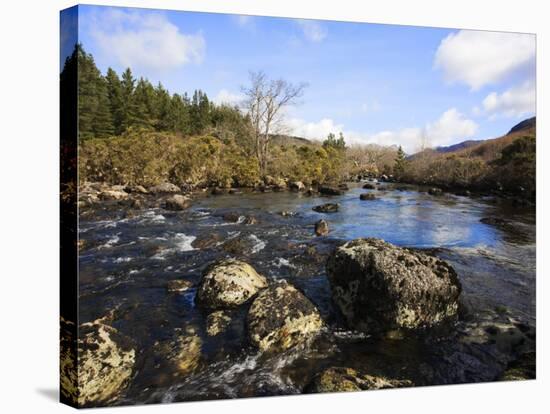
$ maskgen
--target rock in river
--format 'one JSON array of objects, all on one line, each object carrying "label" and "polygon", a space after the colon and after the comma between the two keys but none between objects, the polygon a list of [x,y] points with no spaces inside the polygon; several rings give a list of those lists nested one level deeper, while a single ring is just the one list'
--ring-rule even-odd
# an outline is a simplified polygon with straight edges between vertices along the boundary
[{"label": "rock in river", "polygon": [[156,194],[161,193],[176,193],[181,192],[181,189],[176,185],[171,183],[165,182],[149,188],[149,192]]},{"label": "rock in river", "polygon": [[168,292],[183,292],[189,290],[193,285],[194,284],[190,281],[181,279],[179,280],[172,280],[167,283],[167,288]]},{"label": "rock in river", "polygon": [[346,319],[350,327],[367,332],[380,332],[403,328],[411,329],[432,326],[443,320],[456,314],[458,309],[458,298],[461,291],[461,287],[454,269],[443,260],[419,252],[415,252],[389,244],[379,239],[369,238],[353,240],[335,249],[327,261],[327,273],[331,287],[333,299]]},{"label": "rock in river", "polygon": [[289,183],[289,188],[294,191],[305,191],[306,189],[305,185],[300,181],[294,181]]},{"label": "rock in river", "polygon": [[197,301],[202,305],[208,308],[215,309],[238,306],[246,302],[252,297],[261,289],[267,287],[267,281],[264,276],[258,274],[254,268],[245,262],[233,259],[227,259],[208,266],[205,270],[197,292]]},{"label": "rock in river", "polygon": [[173,338],[169,341],[159,342],[155,344],[155,353],[162,362],[161,367],[168,363],[174,370],[174,375],[185,375],[194,371],[198,366],[200,361],[202,345],[202,341],[196,332],[196,328],[192,326],[188,326],[183,329],[175,329]]},{"label": "rock in river", "polygon": [[99,194],[99,198],[103,200],[125,200],[130,196],[126,192],[122,190],[117,190],[111,189],[109,190],[105,190],[100,193]]},{"label": "rock in river", "polygon": [[315,223],[315,234],[318,236],[322,236],[328,234],[329,230],[328,222],[322,219]]},{"label": "rock in river", "polygon": [[374,194],[370,193],[362,193],[364,194],[360,194],[360,200],[372,200],[376,199],[376,196]]},{"label": "rock in river", "polygon": [[369,183],[365,183],[362,187],[364,189],[368,189],[373,190],[377,188],[373,185],[374,184]]},{"label": "rock in river", "polygon": [[216,311],[209,314],[206,321],[207,327],[206,329],[209,336],[215,336],[222,332],[227,328],[231,321],[231,318],[225,311],[221,310],[220,311]]},{"label": "rock in river", "polygon": [[319,188],[319,193],[323,195],[340,195],[344,194],[344,190],[339,188],[328,186],[322,186],[320,187]]},{"label": "rock in river", "polygon": [[305,341],[318,333],[323,325],[319,312],[312,302],[293,286],[284,281],[282,281],[262,291],[252,303],[247,318],[249,340],[262,351],[271,350],[276,351],[285,350]]},{"label": "rock in river", "polygon": [[408,387],[412,386],[411,382],[407,380],[401,380],[389,379],[381,376],[363,375],[351,368],[334,367],[327,369],[316,376],[305,391],[314,393],[333,392],[343,392],[367,390],[372,390],[389,388]]},{"label": "rock in river", "polygon": [[337,203],[324,203],[326,204],[319,205],[312,208],[314,211],[324,213],[333,213],[338,211],[339,209],[339,204]]},{"label": "rock in river", "polygon": [[104,405],[117,399],[132,377],[135,361],[135,351],[130,345],[129,340],[112,327],[96,321],[80,325],[78,343],[78,383],[79,389],[75,397],[78,406]]},{"label": "rock in river", "polygon": [[170,210],[178,211],[183,210],[189,207],[190,205],[190,198],[179,194],[176,194],[166,199],[165,204],[165,209]]}]

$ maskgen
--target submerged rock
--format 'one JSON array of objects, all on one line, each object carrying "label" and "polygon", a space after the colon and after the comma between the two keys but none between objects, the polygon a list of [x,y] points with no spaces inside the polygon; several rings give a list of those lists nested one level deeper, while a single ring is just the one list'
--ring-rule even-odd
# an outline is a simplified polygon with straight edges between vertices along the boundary
[{"label": "submerged rock", "polygon": [[428,194],[433,195],[440,195],[444,192],[439,188],[433,187],[428,190]]},{"label": "submerged rock", "polygon": [[112,327],[96,321],[80,325],[78,332],[78,387],[77,402],[79,406],[106,404],[112,402],[118,398],[127,385],[132,375],[135,362],[135,351],[129,344],[129,340]]},{"label": "submerged rock", "polygon": [[374,194],[370,193],[362,193],[364,194],[360,194],[360,200],[372,200],[376,199],[376,196]]},{"label": "submerged rock", "polygon": [[309,299],[293,286],[284,281],[272,286],[261,292],[251,305],[247,316],[248,332],[251,343],[263,351],[269,350],[278,351],[287,349],[304,342],[318,333],[323,325],[319,312]]},{"label": "submerged rock", "polygon": [[324,213],[331,213],[338,212],[339,208],[339,204],[337,203],[324,203],[326,204],[319,205],[312,208],[314,211]]},{"label": "submerged rock", "polygon": [[377,332],[403,328],[411,329],[432,326],[457,313],[459,296],[461,287],[454,269],[444,261],[420,252],[415,252],[389,244],[379,239],[369,238],[353,240],[335,249],[327,262],[327,274],[331,287],[333,299],[352,328],[367,332]]},{"label": "submerged rock", "polygon": [[165,182],[167,183],[162,183],[155,186],[149,188],[149,192],[156,194],[163,193],[176,193],[181,192],[181,189],[176,185],[171,183]]},{"label": "submerged rock", "polygon": [[311,383],[306,388],[306,392],[314,393],[335,392],[345,392],[367,390],[372,390],[403,387],[409,387],[413,385],[411,381],[390,379],[381,376],[363,375],[351,368],[335,367],[327,369],[315,376]]},{"label": "submerged rock", "polygon": [[267,281],[264,276],[258,274],[254,268],[245,262],[233,259],[227,259],[209,266],[205,270],[197,292],[197,302],[204,306],[213,309],[239,306],[247,301],[256,294],[261,289],[267,287]]},{"label": "submerged rock", "polygon": [[536,379],[536,353],[532,351],[533,352],[527,352],[523,354],[517,359],[508,364],[507,368],[499,378],[499,380],[504,381],[514,381],[521,380]]},{"label": "submerged rock", "polygon": [[168,292],[183,292],[189,290],[192,286],[193,288],[193,284],[191,281],[185,280],[172,280],[167,283],[167,288]]},{"label": "submerged rock", "polygon": [[199,365],[201,356],[202,342],[201,338],[197,335],[196,330],[193,326],[188,326],[184,329],[175,329],[174,336],[170,341],[159,342],[155,344],[155,353],[161,360],[161,367],[167,364],[171,366],[174,371],[174,375],[186,375],[196,370]]},{"label": "submerged rock", "polygon": [[320,194],[325,195],[340,195],[344,194],[344,190],[339,188],[328,186],[321,186],[318,191],[319,191]]},{"label": "submerged rock", "polygon": [[329,233],[329,229],[328,222],[322,219],[315,223],[315,233],[317,236],[321,236],[325,235]]},{"label": "submerged rock", "polygon": [[190,206],[190,198],[179,194],[176,194],[166,199],[165,204],[165,209],[170,210],[178,211],[186,209]]},{"label": "submerged rock", "polygon": [[209,314],[206,321],[207,327],[206,329],[209,336],[215,336],[223,332],[227,328],[231,321],[231,317],[227,313],[222,310],[216,311]]},{"label": "submerged rock", "polygon": [[362,187],[363,189],[367,189],[374,190],[376,188],[375,185],[374,185],[370,183],[365,183]]}]

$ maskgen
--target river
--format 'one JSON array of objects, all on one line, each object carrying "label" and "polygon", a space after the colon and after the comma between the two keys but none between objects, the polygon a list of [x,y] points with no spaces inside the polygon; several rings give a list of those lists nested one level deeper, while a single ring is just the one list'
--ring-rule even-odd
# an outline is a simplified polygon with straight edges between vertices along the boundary
[{"label": "river", "polygon": [[[354,367],[365,372],[412,380],[417,386],[494,380],[503,369],[507,361],[502,349],[491,343],[467,343],[456,338],[484,321],[501,322],[513,321],[520,326],[535,325],[535,209],[492,197],[465,197],[447,194],[432,196],[417,187],[386,183],[378,190],[363,190],[359,184],[350,184],[350,190],[341,196],[311,197],[292,192],[257,193],[253,192],[197,197],[189,210],[175,212],[156,207],[154,201],[139,209],[125,209],[105,203],[81,213],[78,236],[86,242],[79,259],[79,281],[80,323],[97,319],[113,309],[112,325],[133,340],[138,350],[137,367],[133,380],[118,404],[131,404],[302,393],[310,379],[324,368],[334,366]],[[398,338],[376,338],[346,329],[332,304],[324,267],[326,257],[337,244],[359,237],[377,237],[400,246],[423,249],[448,261],[456,270],[463,287],[461,319],[451,326]],[[274,355],[262,354],[251,347],[246,340],[246,305],[231,312],[231,322],[225,333],[209,337],[205,331],[207,312],[194,304],[194,295],[204,266],[223,257],[241,257],[270,280],[285,279],[303,291],[319,309],[328,326],[318,338],[306,347]],[[201,363],[194,373],[184,377],[172,377],[160,368],[153,351],[156,343],[170,337],[174,330],[183,326],[194,326],[202,340]],[[187,279],[196,286],[180,294],[167,293],[166,283],[174,279]],[[340,203],[340,212],[328,214],[313,212],[312,207],[327,202]],[[327,219],[330,227],[329,236],[316,237],[313,230],[314,223],[321,218]],[[364,192],[376,193],[376,200],[361,201],[358,195]],[[249,216],[257,219],[251,225]]]}]

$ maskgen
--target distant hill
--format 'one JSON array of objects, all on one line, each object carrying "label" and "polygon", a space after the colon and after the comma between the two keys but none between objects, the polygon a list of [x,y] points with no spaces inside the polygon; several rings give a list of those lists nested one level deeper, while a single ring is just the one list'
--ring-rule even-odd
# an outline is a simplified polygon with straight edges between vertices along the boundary
[{"label": "distant hill", "polygon": [[298,146],[311,145],[313,142],[305,138],[301,137],[286,135],[271,135],[272,144],[277,145],[296,145]]},{"label": "distant hill", "polygon": [[522,121],[513,127],[511,129],[508,133],[508,135],[518,132],[528,130],[532,128],[536,128],[536,117],[533,117]]},{"label": "distant hill", "polygon": [[467,140],[453,145],[437,147],[435,151],[439,153],[444,153],[453,152],[467,148],[478,144],[484,141],[482,140]]}]

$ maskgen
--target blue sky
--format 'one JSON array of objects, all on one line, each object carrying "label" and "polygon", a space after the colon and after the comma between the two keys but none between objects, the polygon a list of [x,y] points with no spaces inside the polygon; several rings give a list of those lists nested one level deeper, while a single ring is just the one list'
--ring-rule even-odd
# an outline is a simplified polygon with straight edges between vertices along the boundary
[{"label": "blue sky", "polygon": [[[94,57],[99,68],[104,73],[109,66],[120,73],[129,65],[136,76],[144,76],[154,83],[159,81],[174,94],[201,88],[216,102],[238,103],[241,99],[241,86],[247,84],[249,71],[263,70],[269,77],[309,83],[300,105],[289,108],[286,114],[286,124],[290,132],[310,138],[322,139],[330,132],[343,132],[348,142],[403,146],[407,152],[415,152],[422,144],[431,146],[448,145],[468,139],[492,138],[506,133],[515,123],[535,113],[535,35],[456,30],[433,28],[308,20],[94,6],[79,6],[78,16],[79,40]],[[62,22],[75,22],[75,13],[62,15]],[[62,34],[62,60],[70,48]]]}]

